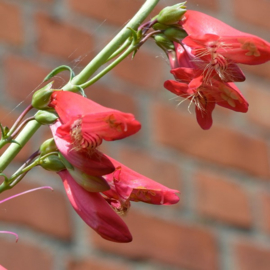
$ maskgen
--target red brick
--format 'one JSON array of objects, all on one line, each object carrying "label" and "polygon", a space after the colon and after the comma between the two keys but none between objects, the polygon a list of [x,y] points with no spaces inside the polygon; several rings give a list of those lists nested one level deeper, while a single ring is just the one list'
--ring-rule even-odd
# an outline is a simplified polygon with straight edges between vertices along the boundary
[{"label": "red brick", "polygon": [[201,8],[214,11],[218,11],[219,9],[219,4],[217,0],[189,0],[188,5],[189,3],[195,5],[196,5],[198,10]]},{"label": "red brick", "polygon": [[126,1],[124,0],[105,0],[97,2],[96,0],[83,0],[79,1],[73,0],[68,0],[71,6],[74,10],[83,14],[87,16],[96,18],[102,20],[106,20],[108,24],[112,23],[115,24],[122,25],[132,18],[137,11],[144,2],[145,1],[139,0]]},{"label": "red brick", "polygon": [[68,60],[78,60],[83,63],[88,63],[92,57],[91,50],[93,49],[93,45],[92,38],[89,33],[86,32],[81,29],[75,27],[48,16],[48,15],[42,13],[38,13],[36,17],[36,22],[38,29],[38,47],[40,51]]},{"label": "red brick", "polygon": [[179,267],[195,270],[213,270],[218,269],[217,262],[218,258],[216,241],[212,233],[205,229],[192,225],[185,225],[164,220],[148,215],[131,210],[125,220],[127,223],[133,236],[133,242],[126,244],[117,244],[104,240],[96,234],[92,233],[93,240],[96,247],[103,250],[129,257],[133,259],[149,259],[178,266]]},{"label": "red brick", "polygon": [[92,86],[88,89],[86,89],[86,93],[88,97],[89,98],[98,103],[104,106],[115,109],[125,112],[135,114],[135,116],[138,112],[138,109],[134,99],[129,95],[124,94],[110,91],[110,89],[101,86],[97,84]]},{"label": "red brick", "polygon": [[250,120],[257,124],[261,125],[261,126],[266,128],[270,128],[270,121],[269,123],[270,115],[270,110],[269,105],[270,95],[268,91],[268,87],[267,84],[265,88],[260,85],[259,85],[254,82],[255,83],[251,83],[247,84],[245,91],[245,95],[250,104],[249,111],[247,115]]},{"label": "red brick", "polygon": [[[16,244],[14,239],[8,241],[3,239],[4,236],[1,236],[0,243],[1,248],[0,257],[0,264],[9,270],[21,269],[34,270],[53,270],[52,259],[52,255],[50,251],[45,249],[42,249],[36,245],[31,244],[26,242],[26,240],[21,238]],[[5,238],[12,238],[12,236],[5,235]]]},{"label": "red brick", "polygon": [[178,170],[177,166],[171,163],[157,159],[151,156],[144,151],[131,149],[132,148],[126,148],[120,152],[119,161],[122,161],[125,165],[138,172],[170,188],[180,190],[180,183]]},{"label": "red brick", "polygon": [[270,234],[270,193],[264,192],[262,192],[258,194],[258,200],[259,208],[257,209],[260,209],[259,214],[261,214],[261,219],[260,221],[261,229]]},{"label": "red brick", "polygon": [[166,65],[164,58],[157,58],[153,55],[140,51],[135,57],[134,59],[131,59],[131,56],[127,58],[122,62],[115,68],[114,68],[112,72],[123,79],[135,84],[155,90],[163,87],[164,79],[164,72]]},{"label": "red brick", "polygon": [[69,262],[67,269],[68,270],[91,270],[89,269],[98,270],[130,270],[131,268],[120,263],[117,263],[112,260],[107,260],[104,258],[88,258],[87,260],[77,261],[74,260]]},{"label": "red brick", "polygon": [[197,195],[196,206],[198,210],[201,215],[215,219],[226,223],[245,228],[250,228],[252,219],[251,214],[251,210],[249,204],[249,200],[248,196],[245,191],[241,186],[234,183],[230,182],[230,180],[223,177],[206,171],[202,171],[196,175],[196,190]]},{"label": "red brick", "polygon": [[[18,198],[15,198],[0,205],[0,220],[7,221],[13,223],[21,224],[61,239],[68,240],[71,238],[72,231],[71,226],[71,219],[69,215],[69,208],[65,197],[60,192],[47,190],[45,189],[26,194]],[[26,184],[22,182],[10,190],[3,193],[3,198],[31,189],[41,185]],[[23,179],[27,180],[27,176]]]},{"label": "red brick", "polygon": [[189,154],[209,161],[215,163],[240,169],[255,175],[265,178],[269,177],[269,170],[267,146],[266,142],[259,138],[250,137],[242,133],[221,126],[215,123],[208,131],[201,130],[199,126],[196,122],[195,115],[189,115],[186,113],[177,112],[174,108],[159,104],[154,107],[154,114],[155,118],[153,134],[156,141]]},{"label": "red brick", "polygon": [[10,96],[19,102],[24,101],[28,102],[20,106],[26,107],[31,100],[33,92],[38,89],[42,87],[41,83],[50,70],[44,68],[40,66],[36,63],[20,57],[12,56],[8,56],[5,60],[4,64],[5,66],[5,72],[6,84],[7,88],[6,90]]},{"label": "red brick", "polygon": [[252,270],[256,269],[261,270],[269,270],[270,268],[270,248],[261,247],[255,243],[249,242],[250,243],[240,242],[242,243],[238,243],[235,247],[235,253],[236,259],[235,257],[236,263],[236,270]]},{"label": "red brick", "polygon": [[[249,72],[255,74],[255,75],[263,77],[268,78],[270,77],[270,62],[265,63],[260,65],[249,65],[241,66],[241,69],[245,72],[243,73]],[[247,73],[247,81],[249,80],[248,77]]]},{"label": "red brick", "polygon": [[0,40],[10,43],[10,44],[19,45],[23,43],[23,38],[22,19],[21,12],[18,7],[14,5],[1,2],[0,5]]},{"label": "red brick", "polygon": [[256,3],[256,8],[254,8],[254,6],[253,2],[249,1],[241,0],[235,0],[233,1],[234,5],[234,13],[235,17],[239,20],[243,20],[245,22],[270,29],[270,23],[268,18],[269,14],[268,12],[270,9],[270,2],[266,0],[257,0]]}]

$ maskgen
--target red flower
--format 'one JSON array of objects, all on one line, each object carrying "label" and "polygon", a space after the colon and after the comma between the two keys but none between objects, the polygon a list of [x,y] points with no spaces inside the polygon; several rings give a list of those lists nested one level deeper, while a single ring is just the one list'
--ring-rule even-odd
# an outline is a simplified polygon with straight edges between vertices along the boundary
[{"label": "red flower", "polygon": [[171,72],[174,76],[176,80],[169,80],[164,83],[164,87],[173,93],[186,99],[188,99],[195,104],[196,117],[199,124],[203,129],[209,129],[212,124],[212,112],[216,104],[238,112],[247,112],[248,108],[248,104],[236,86],[232,83],[223,82],[218,75],[216,71],[213,70],[209,73],[204,70],[199,68],[188,53],[178,44],[177,51],[177,57],[178,63],[181,67],[172,69]]},{"label": "red flower", "polygon": [[270,43],[254,35],[253,35],[239,31],[220,21],[212,17],[200,12],[190,10],[186,12],[185,17],[180,23],[188,34],[188,36],[183,41],[184,44],[192,48],[192,53],[197,57],[205,61],[216,63],[220,63],[225,66],[227,62],[240,63],[252,65],[261,64],[270,60]]},{"label": "red flower", "polygon": [[168,188],[132,170],[115,160],[111,158],[109,158],[114,165],[116,169],[113,173],[105,176],[105,178],[110,186],[111,189],[102,193],[106,196],[108,201],[113,207],[117,211],[123,213],[129,208],[130,201],[134,201],[136,202],[140,201],[145,203],[161,205],[169,205],[177,203],[179,201],[179,197],[174,193],[179,193],[179,191]]},{"label": "red flower", "polygon": [[71,204],[80,217],[93,229],[101,236],[105,239],[116,242],[128,242],[132,241],[132,236],[129,231],[126,225],[118,215],[114,212],[106,201],[102,197],[99,193],[93,192],[88,192],[78,184],[76,182],[71,176],[67,170],[63,170],[58,173],[62,179],[67,195]]},{"label": "red flower", "polygon": [[102,142],[103,139],[109,141],[121,139],[134,134],[139,131],[141,127],[140,123],[136,120],[132,114],[122,112],[104,107],[90,100],[72,92],[62,91],[57,91],[52,94],[50,106],[55,109],[59,116],[62,126],[57,129],[57,134],[73,144],[73,147],[77,150],[85,150],[89,153],[96,149]]},{"label": "red flower", "polygon": [[58,120],[56,123],[50,126],[55,142],[58,148],[61,153],[73,166],[77,168],[81,171],[89,175],[95,176],[99,176],[111,173],[115,170],[114,166],[108,158],[104,154],[100,152],[96,149],[91,151],[90,153],[85,149],[79,150],[81,151],[76,150],[71,142],[65,140],[68,136],[63,137],[58,135],[58,128],[61,128],[61,124]]}]

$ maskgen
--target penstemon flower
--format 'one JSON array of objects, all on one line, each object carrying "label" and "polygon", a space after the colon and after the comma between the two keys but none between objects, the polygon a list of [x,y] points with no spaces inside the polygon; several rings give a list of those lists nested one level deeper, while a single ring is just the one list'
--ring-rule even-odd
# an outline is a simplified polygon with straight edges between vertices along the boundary
[{"label": "penstemon flower", "polygon": [[174,49],[170,46],[164,47],[170,61],[171,71],[176,80],[168,80],[164,83],[164,87],[173,93],[190,101],[188,108],[189,111],[191,103],[195,104],[196,117],[199,124],[203,129],[209,129],[212,125],[212,113],[216,104],[223,107],[239,112],[247,112],[248,108],[248,103],[243,96],[240,91],[233,82],[240,82],[245,80],[245,76],[241,70],[237,65],[239,63],[253,65],[265,63],[270,60],[270,43],[256,36],[239,31],[212,17],[196,11],[188,10],[178,23],[179,27],[186,31],[186,36],[176,42],[175,40],[168,36],[168,37],[174,45]]},{"label": "penstemon flower", "polygon": [[[175,80],[168,80],[164,83],[164,87],[173,93],[184,98],[184,100],[188,99],[190,102],[195,104],[196,117],[198,122],[202,129],[209,129],[212,125],[212,112],[215,108],[215,104],[239,112],[247,112],[248,108],[248,104],[238,88],[232,83],[224,81],[215,73],[209,74],[205,73],[205,70],[197,65],[197,62],[193,62],[186,50],[179,44],[176,45],[177,51],[177,58],[175,61],[179,67],[175,67],[175,63],[173,64],[175,68],[171,69],[171,73],[175,76]],[[212,76],[210,81],[208,78]]]},{"label": "penstemon flower", "polygon": [[[130,206],[130,201],[140,201],[155,204],[174,204],[178,202],[180,198],[175,194],[179,191],[170,189],[156,182],[133,171],[122,164],[107,156],[101,153],[96,149],[99,144],[92,143],[91,137],[100,138],[100,144],[103,139],[109,140],[121,139],[137,132],[140,128],[140,123],[135,119],[133,115],[124,113],[104,107],[96,103],[77,94],[61,91],[53,92],[50,105],[59,113],[59,121],[50,126],[57,148],[64,157],[70,163],[67,169],[59,171],[58,174],[62,180],[69,199],[74,209],[83,220],[102,237],[108,240],[116,242],[130,242],[132,237],[126,225],[121,219],[113,210],[122,214],[126,212]],[[75,124],[80,120],[80,124]]]},{"label": "penstemon flower", "polygon": [[109,157],[116,169],[113,173],[105,176],[105,178],[110,186],[110,190],[102,192],[107,197],[105,197],[115,210],[120,213],[125,213],[128,209],[130,205],[130,201],[138,202],[140,201],[146,203],[160,205],[169,205],[177,203],[179,201],[179,197],[175,194],[179,191],[170,189],[132,170],[115,160]]}]

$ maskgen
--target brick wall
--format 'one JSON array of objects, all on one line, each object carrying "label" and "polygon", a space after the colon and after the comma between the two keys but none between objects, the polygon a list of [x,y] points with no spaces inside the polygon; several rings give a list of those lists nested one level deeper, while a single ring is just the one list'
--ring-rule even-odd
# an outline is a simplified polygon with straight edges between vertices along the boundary
[{"label": "brick wall", "polygon": [[[61,182],[54,174],[35,169],[13,190],[3,193],[2,197],[45,184],[54,187],[54,193],[46,190],[36,192],[0,205],[0,230],[13,230],[21,236],[17,244],[10,235],[0,235],[0,263],[10,270],[65,270],[84,270],[88,269],[125,270],[270,270],[270,173],[269,168],[270,118],[269,93],[270,63],[252,67],[243,67],[248,79],[239,86],[250,103],[250,111],[246,114],[237,114],[221,108],[214,111],[214,126],[208,131],[202,131],[196,122],[194,113],[188,114],[186,102],[177,107],[177,102],[163,87],[163,81],[170,77],[168,63],[161,51],[150,42],[143,47],[134,60],[129,58],[87,91],[87,96],[104,105],[135,114],[144,127],[139,134],[120,142],[106,143],[101,147],[110,155],[141,173],[181,192],[181,202],[174,206],[154,206],[136,203],[125,218],[135,240],[129,244],[118,244],[105,241],[87,227],[74,212],[65,196]],[[27,105],[33,91],[39,87],[42,80],[49,71],[61,64],[68,64],[77,72],[97,53],[136,11],[144,1],[137,0],[0,0],[0,79],[1,93],[0,122],[9,126]],[[216,17],[243,31],[248,31],[270,41],[269,0],[250,1],[240,0],[189,0],[188,8],[199,10]],[[27,145],[8,169],[8,173],[14,172],[21,162],[35,150],[43,140],[50,136],[47,128],[42,128],[32,142]],[[57,75],[56,82],[59,87],[67,80],[66,74]],[[158,8],[178,2],[174,0],[161,0]]]}]

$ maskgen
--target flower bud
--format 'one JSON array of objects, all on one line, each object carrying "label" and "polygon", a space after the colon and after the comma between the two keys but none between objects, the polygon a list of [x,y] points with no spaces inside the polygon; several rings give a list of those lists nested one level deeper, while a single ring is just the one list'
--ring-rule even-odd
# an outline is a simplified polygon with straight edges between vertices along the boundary
[{"label": "flower bud", "polygon": [[165,30],[171,26],[169,26],[164,24],[158,23],[156,23],[151,27],[155,30]]},{"label": "flower bud", "polygon": [[42,156],[49,153],[58,151],[57,147],[53,138],[51,138],[43,142],[39,149],[39,151],[41,155]]},{"label": "flower bud", "polygon": [[54,123],[58,118],[57,114],[53,111],[45,110],[39,110],[35,115],[35,120],[41,124],[42,125],[48,125]]},{"label": "flower bud", "polygon": [[179,42],[187,36],[187,34],[185,30],[179,28],[173,27],[171,27],[167,29],[163,32],[166,37],[170,40],[172,41]]},{"label": "flower bud", "polygon": [[170,6],[169,6],[165,8],[160,12],[156,18],[159,23],[167,25],[170,25],[178,23],[179,21],[185,13],[186,11],[185,2]]},{"label": "flower bud", "polygon": [[74,167],[74,169],[68,169],[68,170],[70,174],[76,182],[86,190],[92,192],[100,192],[105,191],[110,189],[109,185],[108,184],[104,178],[100,176],[93,176],[86,174]]},{"label": "flower bud", "polygon": [[51,89],[52,83],[52,82],[42,88],[38,90],[33,94],[32,101],[32,106],[37,109],[45,109],[49,108],[48,105],[50,103],[51,95],[55,90]]},{"label": "flower bud", "polygon": [[170,51],[175,49],[173,42],[168,39],[164,34],[158,34],[154,36],[155,41],[157,45],[165,51],[165,52]]},{"label": "flower bud", "polygon": [[58,172],[66,169],[66,168],[62,162],[59,158],[59,157],[55,155],[51,155],[45,158],[40,161],[40,166],[46,170],[51,171]]}]

